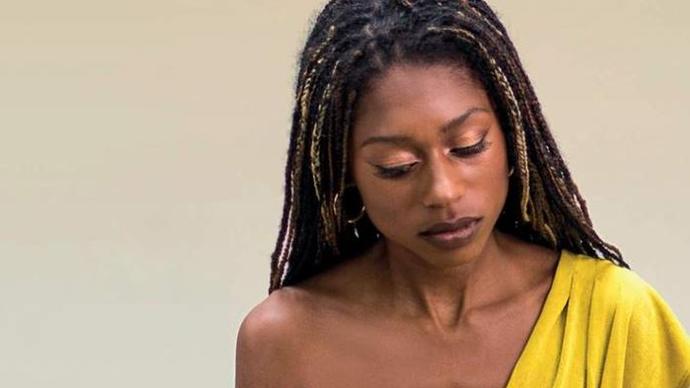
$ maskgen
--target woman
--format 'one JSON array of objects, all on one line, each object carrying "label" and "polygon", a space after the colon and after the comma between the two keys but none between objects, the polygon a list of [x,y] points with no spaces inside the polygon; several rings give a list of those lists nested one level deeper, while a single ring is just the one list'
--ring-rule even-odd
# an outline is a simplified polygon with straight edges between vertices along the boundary
[{"label": "woman", "polygon": [[560,155],[514,47],[496,15],[483,1],[437,0],[331,0],[319,14],[302,54],[288,158],[283,222],[273,257],[268,298],[250,312],[240,328],[237,347],[237,387],[580,387],[681,387],[690,383],[690,340],[674,313],[652,287],[630,270],[617,248],[601,240],[593,229],[585,204]]}]

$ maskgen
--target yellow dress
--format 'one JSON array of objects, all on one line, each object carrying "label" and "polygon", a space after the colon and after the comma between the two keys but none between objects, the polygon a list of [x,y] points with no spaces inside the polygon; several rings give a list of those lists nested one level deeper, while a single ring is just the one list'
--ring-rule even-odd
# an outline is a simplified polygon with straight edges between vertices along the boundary
[{"label": "yellow dress", "polygon": [[507,388],[539,387],[666,388],[690,388],[690,338],[678,319],[657,291],[633,271],[618,266],[609,261],[597,259],[562,250],[554,279],[539,317],[512,372]]}]

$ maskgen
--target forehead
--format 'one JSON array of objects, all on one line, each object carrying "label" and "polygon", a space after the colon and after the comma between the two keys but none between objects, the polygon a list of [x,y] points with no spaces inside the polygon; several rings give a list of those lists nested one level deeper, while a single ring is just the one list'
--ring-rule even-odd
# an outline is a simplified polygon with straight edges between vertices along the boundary
[{"label": "forehead", "polygon": [[487,111],[493,111],[488,97],[482,85],[470,75],[469,71],[450,65],[439,64],[427,65],[409,65],[393,65],[380,76],[371,81],[358,102],[355,112],[353,134],[355,141],[369,135],[398,134],[402,131],[439,126],[461,113],[474,108],[481,108]]},{"label": "forehead", "polygon": [[414,95],[418,94],[420,86],[426,90],[439,91],[450,89],[484,89],[479,81],[475,79],[470,70],[454,65],[441,63],[423,64],[401,63],[392,65],[381,74],[369,81],[363,95],[378,98],[385,98],[404,97],[400,94],[416,89]]}]

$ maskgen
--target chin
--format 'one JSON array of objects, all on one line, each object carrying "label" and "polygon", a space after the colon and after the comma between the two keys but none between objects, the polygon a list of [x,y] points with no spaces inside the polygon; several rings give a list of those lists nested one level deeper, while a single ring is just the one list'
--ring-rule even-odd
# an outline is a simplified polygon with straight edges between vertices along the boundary
[{"label": "chin", "polygon": [[[422,241],[421,244],[417,243],[412,246],[408,246],[403,249],[412,255],[415,261],[419,262],[429,268],[448,269],[472,262],[482,250],[482,246],[476,243],[460,248],[451,250],[443,249],[439,249],[429,245]],[[396,243],[400,247],[401,245]]]}]

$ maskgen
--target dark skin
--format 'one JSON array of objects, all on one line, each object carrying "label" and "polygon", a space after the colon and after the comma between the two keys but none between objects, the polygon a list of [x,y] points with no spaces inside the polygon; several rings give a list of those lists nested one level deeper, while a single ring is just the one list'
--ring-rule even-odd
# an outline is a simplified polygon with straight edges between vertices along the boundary
[{"label": "dark skin", "polygon": [[[373,81],[360,100],[355,113],[349,152],[351,177],[360,192],[369,218],[381,233],[381,238],[371,250],[307,281],[275,291],[245,318],[238,337],[237,358],[237,387],[255,387],[504,387],[536,322],[552,283],[559,253],[518,239],[493,228],[507,197],[509,175],[505,138],[485,90],[463,70],[447,65],[395,64]],[[457,249],[441,249],[430,244],[418,234],[433,224],[463,216],[482,217],[472,241]],[[408,172],[395,179],[382,177],[380,168],[403,167]],[[457,153],[457,149],[482,143],[481,151],[470,154]],[[367,141],[373,137],[406,137],[405,142]],[[443,126],[464,115],[454,126]]]}]

